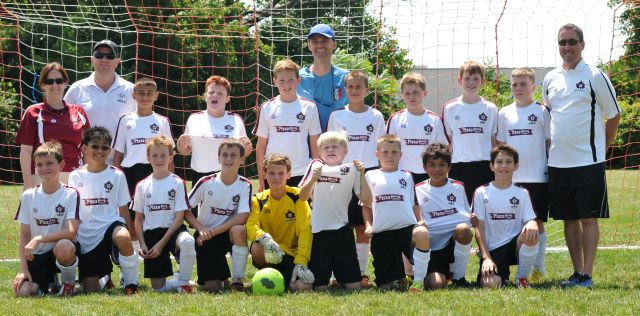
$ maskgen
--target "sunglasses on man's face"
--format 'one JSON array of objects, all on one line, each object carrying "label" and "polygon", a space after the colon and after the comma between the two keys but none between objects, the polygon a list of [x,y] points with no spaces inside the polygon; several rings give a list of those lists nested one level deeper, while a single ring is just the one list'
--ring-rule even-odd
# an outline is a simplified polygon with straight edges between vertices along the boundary
[{"label": "sunglasses on man's face", "polygon": [[110,146],[106,145],[90,144],[89,143],[89,147],[94,150],[99,150],[106,151],[110,149]]},{"label": "sunglasses on man's face", "polygon": [[97,59],[102,59],[106,57],[107,59],[112,60],[116,58],[116,54],[112,52],[108,53],[96,52],[94,52],[93,56]]},{"label": "sunglasses on man's face", "polygon": [[568,44],[570,46],[574,46],[578,44],[578,40],[574,39],[571,39],[567,40],[563,39],[558,42],[558,45],[562,47],[567,45]]},{"label": "sunglasses on man's face", "polygon": [[55,83],[58,84],[63,84],[66,82],[64,78],[46,78],[48,79],[44,79],[43,82],[46,85],[51,85]]}]

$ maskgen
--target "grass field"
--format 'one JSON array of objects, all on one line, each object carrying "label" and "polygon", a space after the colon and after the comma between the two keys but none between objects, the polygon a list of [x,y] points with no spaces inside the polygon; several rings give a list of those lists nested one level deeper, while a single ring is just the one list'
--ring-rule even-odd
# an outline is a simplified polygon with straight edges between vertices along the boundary
[{"label": "grass field", "polygon": [[[141,280],[142,293],[133,297],[125,297],[118,290],[100,294],[82,295],[63,300],[53,297],[26,299],[15,299],[11,291],[10,284],[18,269],[18,263],[12,260],[0,262],[0,314],[62,314],[71,312],[81,314],[166,314],[170,313],[193,314],[326,314],[456,314],[543,314],[564,315],[583,314],[630,315],[640,313],[640,250],[599,250],[594,275],[594,290],[573,289],[565,290],[559,288],[559,283],[573,272],[567,252],[549,253],[547,257],[548,280],[530,290],[522,291],[512,288],[497,290],[463,289],[450,289],[416,294],[368,290],[357,293],[348,293],[341,291],[288,295],[276,298],[252,296],[236,293],[211,294],[202,292],[192,295],[160,294],[150,291],[148,280]],[[640,245],[640,213],[640,181],[638,171],[615,171],[608,173],[610,206],[613,218],[601,221],[601,246]],[[17,186],[2,186],[0,190],[0,259],[17,259],[17,225],[13,219],[21,188]],[[564,244],[561,223],[548,222],[550,246],[560,246]],[[478,260],[472,256],[466,278],[473,281],[478,268]],[[249,264],[248,277],[252,276],[255,271]]]}]

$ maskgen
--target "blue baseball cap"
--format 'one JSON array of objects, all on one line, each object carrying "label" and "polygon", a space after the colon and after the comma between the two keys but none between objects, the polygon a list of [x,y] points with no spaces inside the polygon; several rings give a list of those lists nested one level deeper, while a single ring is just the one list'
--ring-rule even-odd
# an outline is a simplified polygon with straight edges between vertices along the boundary
[{"label": "blue baseball cap", "polygon": [[310,31],[306,39],[310,39],[313,35],[318,34],[331,39],[334,40],[335,36],[334,32],[330,26],[325,24],[318,24],[314,26],[313,26]]}]

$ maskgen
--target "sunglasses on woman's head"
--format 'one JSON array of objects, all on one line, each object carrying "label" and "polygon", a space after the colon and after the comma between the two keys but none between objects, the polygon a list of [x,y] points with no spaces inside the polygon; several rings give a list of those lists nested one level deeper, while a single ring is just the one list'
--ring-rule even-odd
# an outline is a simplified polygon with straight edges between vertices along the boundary
[{"label": "sunglasses on woman's head", "polygon": [[95,52],[94,51],[93,56],[97,59],[102,59],[106,57],[107,59],[112,60],[116,58],[116,54],[112,52],[109,53]]},{"label": "sunglasses on woman's head", "polygon": [[43,82],[46,85],[51,85],[55,83],[58,84],[63,84],[66,82],[64,78],[46,78],[48,79],[44,79]]}]

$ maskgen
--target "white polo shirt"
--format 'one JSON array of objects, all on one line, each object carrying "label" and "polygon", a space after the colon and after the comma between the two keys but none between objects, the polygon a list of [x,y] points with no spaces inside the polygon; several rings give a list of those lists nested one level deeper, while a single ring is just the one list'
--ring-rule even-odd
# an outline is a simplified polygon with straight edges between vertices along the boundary
[{"label": "white polo shirt", "polygon": [[585,166],[605,161],[606,148],[605,119],[610,119],[622,112],[617,102],[615,91],[608,77],[599,68],[586,64],[582,59],[574,69],[565,70],[561,65],[548,73],[542,83],[542,92],[545,104],[550,108],[551,112],[550,132],[551,136],[548,165],[552,167],[565,168]]},{"label": "white polo shirt", "polygon": [[352,112],[347,106],[331,113],[328,124],[327,131],[333,131],[346,132],[348,139],[348,152],[343,162],[351,162],[355,159],[362,161],[366,168],[369,168],[378,166],[378,161],[375,155],[378,138],[385,133],[385,122],[382,113],[376,109],[368,107],[366,111],[361,113]]},{"label": "white polo shirt", "polygon": [[134,112],[121,117],[119,121],[117,131],[114,137],[113,144],[113,148],[124,155],[121,164],[122,167],[131,167],[137,163],[149,164],[147,157],[146,144],[152,138],[164,135],[168,137],[173,144],[173,137],[171,132],[170,123],[167,117],[158,114],[154,112],[150,115],[146,116],[140,116]]},{"label": "white polo shirt", "polygon": [[413,180],[410,172],[401,170],[393,172],[384,172],[379,169],[375,169],[367,172],[365,175],[367,182],[372,192],[373,199],[372,206],[373,216],[372,229],[373,233],[403,228],[418,223],[412,208],[416,204],[415,197],[415,193]]},{"label": "white polo shirt", "polygon": [[480,161],[489,161],[492,147],[492,135],[497,133],[497,126],[498,110],[495,104],[483,99],[477,103],[469,104],[462,101],[461,96],[446,104],[443,111],[443,118],[446,132],[452,145],[452,163]]}]

